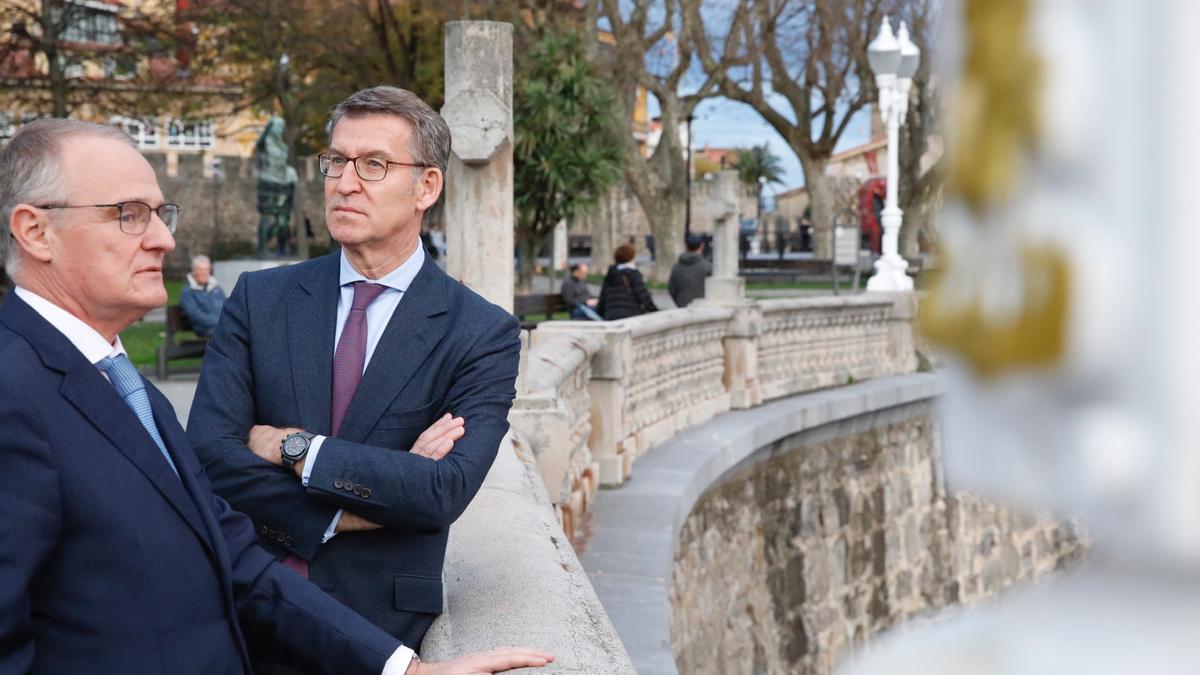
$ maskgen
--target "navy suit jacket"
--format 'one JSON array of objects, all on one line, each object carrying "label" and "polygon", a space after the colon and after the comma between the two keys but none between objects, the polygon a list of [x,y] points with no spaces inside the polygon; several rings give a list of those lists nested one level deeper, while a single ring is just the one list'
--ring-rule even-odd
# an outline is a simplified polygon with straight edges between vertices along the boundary
[{"label": "navy suit jacket", "polygon": [[251,522],[215,496],[167,399],[147,382],[147,390],[160,433],[178,469],[178,477],[115,389],[66,337],[12,293],[0,308],[0,673],[179,674],[241,673],[248,671],[247,642],[271,651],[282,660],[331,672],[379,673],[399,643],[280,565],[258,545]]},{"label": "navy suit jacket", "polygon": [[[244,274],[236,285],[206,353],[187,431],[218,493],[254,520],[265,546],[279,554],[291,553],[310,561],[310,580],[412,647],[442,608],[441,574],[449,528],[479,490],[507,430],[520,351],[518,321],[443,273],[429,256],[396,307],[349,406],[338,437],[325,439],[306,489],[293,472],[260,459],[245,447],[249,428],[256,424],[298,428],[329,436],[336,308],[339,294],[339,253],[291,266]],[[436,461],[408,452],[418,435],[447,411],[466,419],[466,434],[445,458]],[[342,533],[322,545],[321,538],[339,507],[383,526],[380,530]]]}]

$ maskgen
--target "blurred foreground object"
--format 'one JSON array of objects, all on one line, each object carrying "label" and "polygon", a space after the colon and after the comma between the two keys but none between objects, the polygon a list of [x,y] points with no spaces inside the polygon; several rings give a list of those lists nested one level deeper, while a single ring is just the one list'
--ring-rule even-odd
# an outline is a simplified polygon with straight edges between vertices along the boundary
[{"label": "blurred foreground object", "polygon": [[922,311],[929,336],[949,351],[945,425],[948,479],[962,488],[1079,518],[1094,542],[1088,566],[1051,584],[1023,591],[1000,603],[961,611],[954,616],[874,641],[843,670],[847,673],[1195,673],[1200,653],[1200,450],[1192,419],[1197,415],[1191,377],[1200,372],[1200,316],[1193,303],[1200,288],[1194,270],[1200,235],[1193,216],[1200,128],[1191,117],[1200,104],[1195,70],[1200,48],[1191,31],[1200,23],[1200,3],[1178,0],[1131,3],[1124,0],[963,0],[946,6],[943,67],[952,98],[948,147],[953,164],[939,225],[946,269]]}]

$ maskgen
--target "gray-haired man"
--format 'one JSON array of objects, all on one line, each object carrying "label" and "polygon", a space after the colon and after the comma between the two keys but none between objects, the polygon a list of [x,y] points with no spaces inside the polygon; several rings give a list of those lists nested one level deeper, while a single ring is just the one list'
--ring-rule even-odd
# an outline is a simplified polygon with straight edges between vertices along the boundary
[{"label": "gray-haired man", "polygon": [[450,151],[450,134],[444,119],[408,90],[377,86],[357,93],[333,109],[329,150],[318,158],[325,181],[326,226],[342,250],[311,262],[243,275],[230,297],[206,355],[187,430],[218,492],[255,521],[262,543],[299,572],[407,644],[418,644],[443,606],[442,568],[449,528],[479,490],[507,430],[520,348],[517,320],[449,277],[424,252],[419,239],[422,217],[440,195]]}]

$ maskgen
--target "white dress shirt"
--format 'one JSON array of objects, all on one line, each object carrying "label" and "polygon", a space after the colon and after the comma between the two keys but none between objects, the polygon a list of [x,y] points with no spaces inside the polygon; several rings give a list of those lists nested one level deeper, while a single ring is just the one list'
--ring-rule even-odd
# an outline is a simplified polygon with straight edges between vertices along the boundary
[{"label": "white dress shirt", "polygon": [[106,357],[127,354],[118,335],[111,344],[95,329],[57,305],[35,293],[17,285],[14,293],[68,339],[85,357],[92,364],[97,364]]}]

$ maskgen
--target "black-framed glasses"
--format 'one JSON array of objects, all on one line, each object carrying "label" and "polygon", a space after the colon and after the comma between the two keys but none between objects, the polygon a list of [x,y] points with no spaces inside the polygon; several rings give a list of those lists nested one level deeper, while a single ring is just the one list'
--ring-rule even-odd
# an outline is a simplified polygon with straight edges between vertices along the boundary
[{"label": "black-framed glasses", "polygon": [[342,176],[348,164],[353,164],[358,175],[363,181],[381,181],[386,177],[389,166],[393,165],[417,168],[429,168],[428,164],[389,161],[378,157],[364,156],[350,158],[334,153],[323,153],[318,156],[318,163],[320,172],[327,177],[338,178]]},{"label": "black-framed glasses", "polygon": [[176,204],[167,202],[157,207],[153,207],[141,201],[129,201],[110,204],[78,205],[44,205],[37,207],[44,209],[101,208],[117,208],[117,221],[122,232],[131,235],[139,235],[144,233],[149,225],[152,212],[157,214],[166,226],[170,233],[174,234],[177,225],[180,212],[180,207]]}]

